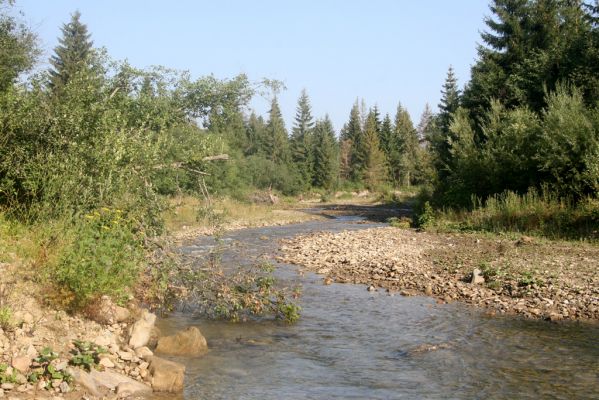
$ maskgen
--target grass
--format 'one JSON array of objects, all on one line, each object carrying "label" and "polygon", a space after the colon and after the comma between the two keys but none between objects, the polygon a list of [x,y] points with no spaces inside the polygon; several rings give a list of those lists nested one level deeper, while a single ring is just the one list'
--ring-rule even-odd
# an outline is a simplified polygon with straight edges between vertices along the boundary
[{"label": "grass", "polygon": [[264,225],[285,222],[299,222],[315,218],[314,216],[297,209],[303,206],[292,198],[285,198],[275,205],[245,202],[229,198],[215,199],[211,210],[207,209],[201,199],[188,196],[181,196],[169,200],[169,206],[165,214],[165,226],[169,232],[175,232],[190,228],[203,227],[209,228],[222,223],[225,227]]},{"label": "grass", "polygon": [[491,197],[485,201],[474,198],[473,202],[474,206],[472,210],[458,210],[448,209],[437,212],[434,226],[439,229],[484,231],[497,233],[504,232],[512,232],[546,237],[552,239],[599,240],[599,199],[591,197],[584,198],[576,202],[569,199],[562,199],[546,191],[542,192],[532,189],[522,195],[508,191]]}]

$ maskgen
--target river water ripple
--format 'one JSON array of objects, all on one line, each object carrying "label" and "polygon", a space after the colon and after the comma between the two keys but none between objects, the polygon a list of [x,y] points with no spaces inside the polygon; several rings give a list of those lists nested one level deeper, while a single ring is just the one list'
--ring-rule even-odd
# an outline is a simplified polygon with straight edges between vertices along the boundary
[{"label": "river water ripple", "polygon": [[[392,296],[382,291],[368,292],[363,285],[335,284],[324,287],[321,277],[311,274],[299,277],[297,267],[278,263],[277,278],[303,287],[301,300],[302,316],[298,323],[291,325],[274,322],[229,323],[203,320],[188,313],[179,312],[160,322],[160,328],[166,335],[191,325],[199,325],[211,348],[208,354],[196,359],[178,359],[187,365],[185,398],[190,399],[599,399],[599,326],[576,323],[557,324],[511,317],[489,317],[482,311],[461,304],[437,305],[431,298]],[[223,262],[230,266],[250,262],[259,256],[275,254],[280,239],[315,231],[338,231],[378,226],[374,224],[360,224],[357,218],[342,218],[286,226],[249,229],[227,233],[224,238]],[[199,238],[193,245],[180,249],[201,259],[215,244],[212,238]]]}]

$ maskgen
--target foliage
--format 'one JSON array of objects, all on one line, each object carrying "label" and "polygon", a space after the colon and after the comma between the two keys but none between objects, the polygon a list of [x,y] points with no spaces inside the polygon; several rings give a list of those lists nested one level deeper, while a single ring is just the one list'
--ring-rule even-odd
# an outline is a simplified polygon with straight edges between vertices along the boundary
[{"label": "foliage", "polygon": [[0,328],[6,331],[9,330],[12,326],[12,309],[8,306],[0,306]]},{"label": "foliage", "polygon": [[4,8],[0,10],[0,93],[4,92],[10,88],[20,74],[29,70],[33,65],[35,60],[39,53],[39,49],[36,42],[36,38],[32,31],[14,17],[6,14]]},{"label": "foliage", "polygon": [[47,381],[58,380],[62,380],[68,383],[72,382],[73,378],[69,373],[63,370],[57,370],[56,365],[52,362],[58,358],[58,353],[54,352],[51,348],[47,347],[40,352],[38,357],[33,360],[37,365],[28,375],[28,381],[32,383],[38,382],[41,378],[45,378]]},{"label": "foliage", "polygon": [[70,79],[78,75],[81,70],[91,67],[90,62],[90,57],[93,44],[90,39],[91,35],[88,33],[86,25],[80,22],[81,13],[77,11],[72,14],[70,22],[61,28],[62,36],[59,40],[59,45],[55,49],[55,54],[50,59],[50,64],[54,67],[50,71],[50,87],[56,92],[62,89],[68,83]]},{"label": "foliage", "polygon": [[5,372],[9,369],[7,364],[0,363],[0,384],[9,383],[16,383],[17,381],[17,377],[16,372],[13,368],[13,371],[10,375]]},{"label": "foliage", "polygon": [[447,210],[441,212],[437,222],[437,226],[453,227],[463,230],[476,230],[492,232],[516,232],[543,236],[556,239],[584,239],[597,240],[599,236],[599,203],[596,198],[589,197],[576,201],[558,196],[547,188],[540,191],[533,188],[522,195],[509,191],[492,196],[485,200],[474,197],[471,210]]},{"label": "foliage", "polygon": [[83,217],[73,229],[71,242],[64,250],[57,264],[50,272],[51,279],[57,284],[69,290],[73,296],[71,307],[81,308],[105,294],[120,302],[127,300],[131,288],[137,280],[139,275],[141,262],[144,254],[142,244],[142,232],[137,232],[135,221],[118,209],[103,208]]},{"label": "foliage", "polygon": [[291,159],[298,170],[306,189],[311,184],[313,171],[312,168],[314,154],[313,153],[312,145],[315,123],[312,116],[310,102],[306,91],[303,90],[298,101],[296,115],[290,139],[290,147]]},{"label": "foliage", "polygon": [[216,246],[204,268],[191,267],[178,275],[184,286],[188,288],[188,302],[197,305],[198,309],[201,314],[210,318],[225,319],[236,321],[243,321],[253,317],[272,316],[290,323],[295,322],[299,317],[300,308],[290,299],[299,295],[297,290],[290,294],[288,288],[280,288],[273,275],[274,267],[268,263],[238,266],[232,270],[225,269],[220,260],[220,246]]},{"label": "foliage", "polygon": [[436,219],[435,212],[431,206],[430,202],[426,201],[422,206],[422,210],[415,215],[415,223],[416,227],[424,229],[428,228],[434,225]]},{"label": "foliage", "polygon": [[107,350],[101,346],[95,344],[95,343],[77,340],[73,341],[75,347],[72,351],[73,354],[70,361],[71,365],[82,367],[90,372],[92,368],[97,367],[97,364],[100,360],[99,356],[102,354],[106,354]]}]

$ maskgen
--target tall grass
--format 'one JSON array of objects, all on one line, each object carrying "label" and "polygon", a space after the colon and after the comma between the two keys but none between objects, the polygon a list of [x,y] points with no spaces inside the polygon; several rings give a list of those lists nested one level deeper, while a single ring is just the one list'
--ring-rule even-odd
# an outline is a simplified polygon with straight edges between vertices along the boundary
[{"label": "tall grass", "polygon": [[508,191],[492,196],[485,200],[476,197],[472,198],[473,207],[471,211],[461,210],[446,210],[441,212],[439,220],[451,224],[457,223],[461,229],[468,229],[495,232],[518,232],[545,236],[549,238],[589,239],[594,240],[599,239],[599,199],[595,197],[589,197],[576,201],[566,198],[561,198],[547,190],[529,189],[527,193],[521,195],[512,191]]}]

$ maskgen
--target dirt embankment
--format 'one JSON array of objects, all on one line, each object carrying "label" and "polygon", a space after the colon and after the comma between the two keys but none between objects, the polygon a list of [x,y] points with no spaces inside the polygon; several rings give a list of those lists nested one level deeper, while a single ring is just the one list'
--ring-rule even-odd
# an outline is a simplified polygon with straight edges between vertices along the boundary
[{"label": "dirt embankment", "polygon": [[437,298],[439,302],[461,301],[486,308],[499,313],[517,313],[530,318],[599,320],[599,246],[580,243],[547,241],[525,237],[518,239],[477,234],[440,234],[388,227],[340,233],[316,233],[283,242],[281,261],[297,264],[324,276],[324,282],[359,283],[399,292],[404,295],[428,295]]}]

